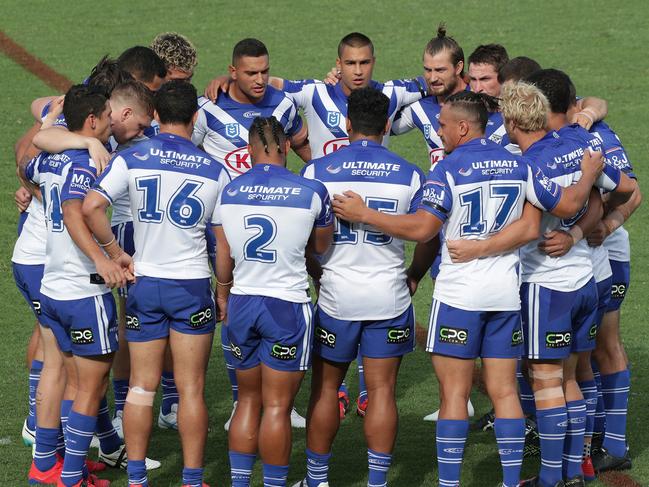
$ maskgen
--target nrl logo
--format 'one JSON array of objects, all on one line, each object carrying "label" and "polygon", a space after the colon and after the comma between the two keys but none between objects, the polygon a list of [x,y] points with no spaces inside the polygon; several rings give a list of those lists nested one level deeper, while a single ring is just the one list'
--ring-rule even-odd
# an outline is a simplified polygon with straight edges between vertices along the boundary
[{"label": "nrl logo", "polygon": [[334,111],[328,111],[327,114],[327,125],[330,127],[336,127],[339,125],[340,119],[340,112]]},{"label": "nrl logo", "polygon": [[235,138],[239,136],[239,124],[237,123],[228,123],[230,124],[225,124],[226,135],[231,138]]}]

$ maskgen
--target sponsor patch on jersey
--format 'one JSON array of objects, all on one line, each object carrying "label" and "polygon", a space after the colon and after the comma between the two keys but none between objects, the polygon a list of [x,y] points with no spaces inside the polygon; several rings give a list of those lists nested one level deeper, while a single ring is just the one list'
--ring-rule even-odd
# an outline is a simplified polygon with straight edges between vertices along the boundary
[{"label": "sponsor patch on jersey", "polygon": [[330,140],[325,143],[323,147],[323,151],[324,155],[327,155],[337,151],[338,150],[349,145],[349,141],[348,137],[341,137],[343,138],[338,138]]},{"label": "sponsor patch on jersey", "polygon": [[271,352],[271,356],[277,359],[286,361],[291,360],[295,360],[297,357],[297,345],[288,345],[279,343],[275,343],[272,347]]},{"label": "sponsor patch on jersey", "polygon": [[247,118],[252,118],[259,117],[261,116],[261,112],[259,112],[252,110],[254,111],[248,111],[243,114],[244,117]]},{"label": "sponsor patch on jersey", "polygon": [[230,347],[229,345],[232,354],[235,358],[239,360],[243,360],[243,355],[240,347],[231,342],[230,343]]},{"label": "sponsor patch on jersey", "polygon": [[511,346],[517,346],[523,343],[523,334],[522,330],[515,330],[512,335],[511,340]]},{"label": "sponsor patch on jersey", "polygon": [[92,185],[94,183],[95,177],[94,173],[89,169],[78,167],[74,167],[72,171],[68,190],[70,194],[85,196]]},{"label": "sponsor patch on jersey", "polygon": [[250,155],[246,147],[245,147],[232,151],[225,156],[224,161],[227,167],[239,174],[243,174],[248,171],[251,167]]},{"label": "sponsor patch on jersey", "polygon": [[126,321],[125,325],[126,329],[132,330],[135,331],[140,331],[140,326],[139,319],[135,316],[126,314]]},{"label": "sponsor patch on jersey", "polygon": [[335,348],[336,342],[336,334],[320,326],[315,326],[315,339],[320,343],[330,348]]},{"label": "sponsor patch on jersey", "polygon": [[439,341],[443,343],[455,344],[462,345],[466,345],[468,342],[468,329],[455,328],[446,326],[442,326],[439,331]]},{"label": "sponsor patch on jersey", "polygon": [[82,345],[90,344],[94,343],[94,336],[93,332],[91,328],[86,328],[84,329],[71,329],[70,334],[71,340],[73,344]]},{"label": "sponsor patch on jersey", "polygon": [[214,315],[211,307],[209,306],[192,314],[189,319],[189,323],[192,328],[200,328],[213,321]]},{"label": "sponsor patch on jersey", "polygon": [[626,283],[613,283],[611,289],[611,295],[612,299],[624,299],[626,292],[627,288]]},{"label": "sponsor patch on jersey", "polygon": [[392,327],[387,330],[387,343],[393,344],[397,344],[404,343],[409,341],[411,335],[411,331],[410,327],[405,327],[401,328],[397,327]]},{"label": "sponsor patch on jersey", "polygon": [[572,336],[571,332],[553,332],[551,331],[546,333],[545,344],[547,348],[561,348],[565,347],[570,346]]}]

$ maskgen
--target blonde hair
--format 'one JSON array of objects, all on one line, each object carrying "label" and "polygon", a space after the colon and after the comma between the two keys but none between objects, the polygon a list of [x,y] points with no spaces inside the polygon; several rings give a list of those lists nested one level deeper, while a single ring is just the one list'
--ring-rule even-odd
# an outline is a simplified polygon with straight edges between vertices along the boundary
[{"label": "blonde hair", "polygon": [[185,37],[180,34],[172,32],[158,34],[151,44],[151,49],[160,57],[168,68],[175,68],[192,74],[197,64],[197,55],[196,50],[192,43]]},{"label": "blonde hair", "polygon": [[505,122],[513,121],[517,127],[526,132],[533,132],[543,130],[547,128],[547,116],[549,109],[549,103],[545,95],[535,86],[531,84],[519,81],[514,82],[510,81],[505,83],[502,87],[501,94],[500,109]]}]

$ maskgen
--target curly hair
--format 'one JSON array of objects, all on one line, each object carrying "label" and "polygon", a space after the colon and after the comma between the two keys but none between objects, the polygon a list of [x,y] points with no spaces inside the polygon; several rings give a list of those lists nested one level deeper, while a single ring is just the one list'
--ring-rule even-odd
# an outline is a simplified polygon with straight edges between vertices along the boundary
[{"label": "curly hair", "polygon": [[151,45],[151,49],[163,60],[168,69],[175,68],[192,74],[197,65],[197,55],[195,47],[187,38],[180,34],[173,32],[166,32],[156,36]]}]

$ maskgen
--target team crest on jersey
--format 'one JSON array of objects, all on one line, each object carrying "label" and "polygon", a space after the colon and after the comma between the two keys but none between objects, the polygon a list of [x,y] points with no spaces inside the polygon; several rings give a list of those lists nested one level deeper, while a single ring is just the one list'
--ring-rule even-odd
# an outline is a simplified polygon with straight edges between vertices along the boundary
[{"label": "team crest on jersey", "polygon": [[424,134],[426,139],[430,138],[430,137],[432,130],[432,125],[430,124],[424,124],[423,129],[424,127]]},{"label": "team crest on jersey", "polygon": [[235,138],[239,136],[240,131],[239,124],[237,123],[228,123],[230,124],[225,124],[226,135],[230,138]]},{"label": "team crest on jersey", "polygon": [[336,127],[339,125],[340,119],[340,112],[334,111],[328,111],[327,114],[327,125],[330,127]]}]

